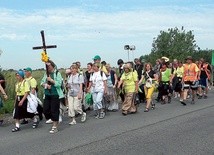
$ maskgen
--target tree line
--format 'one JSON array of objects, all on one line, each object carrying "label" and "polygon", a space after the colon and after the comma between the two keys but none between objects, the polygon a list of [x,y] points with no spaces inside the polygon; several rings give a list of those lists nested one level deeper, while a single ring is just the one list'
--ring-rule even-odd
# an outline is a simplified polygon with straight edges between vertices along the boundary
[{"label": "tree line", "polygon": [[159,35],[155,38],[153,38],[152,48],[150,54],[142,55],[140,58],[141,60],[146,62],[150,62],[155,65],[155,61],[163,56],[167,56],[170,60],[177,59],[183,62],[187,56],[192,56],[194,60],[199,60],[200,58],[204,58],[207,62],[211,64],[212,54],[213,49],[200,49],[200,48],[196,43],[195,37],[193,33],[193,30],[186,31],[183,26],[180,30],[176,27],[174,28],[170,28],[166,31],[161,30]]}]

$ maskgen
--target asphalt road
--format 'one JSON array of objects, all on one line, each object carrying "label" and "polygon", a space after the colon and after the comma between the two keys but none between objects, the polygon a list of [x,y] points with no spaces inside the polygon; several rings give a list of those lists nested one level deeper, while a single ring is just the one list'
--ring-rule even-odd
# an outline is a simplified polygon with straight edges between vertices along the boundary
[{"label": "asphalt road", "polygon": [[147,113],[143,112],[145,106],[141,104],[137,114],[122,116],[120,112],[109,112],[103,120],[94,119],[91,113],[85,123],[80,123],[80,117],[77,121],[78,124],[74,126],[69,126],[68,124],[70,120],[66,117],[60,125],[58,133],[52,135],[48,133],[52,125],[46,125],[43,120],[37,129],[32,129],[31,123],[21,126],[21,131],[14,133],[11,132],[13,125],[0,127],[0,154],[5,155],[11,155],[16,154],[25,155],[29,155],[33,154],[37,155],[56,154],[89,155],[117,155],[151,155],[209,155],[214,155],[214,91],[211,91],[207,99],[196,100],[196,104],[192,105],[188,102],[187,106],[182,106],[178,101],[178,99],[174,99],[171,104],[162,105],[156,104],[156,110],[151,110]]}]

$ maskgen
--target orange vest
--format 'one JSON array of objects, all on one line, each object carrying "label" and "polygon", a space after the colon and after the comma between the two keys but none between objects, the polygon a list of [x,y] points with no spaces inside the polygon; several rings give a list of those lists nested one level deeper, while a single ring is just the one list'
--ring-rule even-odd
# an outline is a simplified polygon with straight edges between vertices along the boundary
[{"label": "orange vest", "polygon": [[183,73],[184,77],[183,80],[186,81],[196,81],[197,79],[196,74],[197,76],[197,71],[198,73],[199,69],[195,63],[190,63],[192,64],[184,64],[184,75]]}]

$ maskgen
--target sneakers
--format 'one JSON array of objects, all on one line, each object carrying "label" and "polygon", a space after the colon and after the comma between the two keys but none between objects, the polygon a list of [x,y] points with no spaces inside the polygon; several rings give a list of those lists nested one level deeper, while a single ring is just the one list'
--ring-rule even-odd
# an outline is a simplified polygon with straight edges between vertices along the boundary
[{"label": "sneakers", "polygon": [[99,119],[103,119],[105,116],[105,112],[100,112]]},{"label": "sneakers", "polygon": [[94,116],[96,117],[94,118],[99,119],[100,115],[99,113]]},{"label": "sneakers", "polygon": [[81,122],[85,122],[86,120],[86,113],[84,111],[81,118]]},{"label": "sneakers", "polygon": [[68,124],[71,125],[75,125],[76,123],[76,121],[74,119],[73,121]]},{"label": "sneakers", "polygon": [[57,133],[55,132],[59,132],[58,131],[57,127],[52,127],[52,128],[49,132],[52,134]]},{"label": "sneakers", "polygon": [[54,122],[50,119],[46,121],[46,124],[50,124]]}]

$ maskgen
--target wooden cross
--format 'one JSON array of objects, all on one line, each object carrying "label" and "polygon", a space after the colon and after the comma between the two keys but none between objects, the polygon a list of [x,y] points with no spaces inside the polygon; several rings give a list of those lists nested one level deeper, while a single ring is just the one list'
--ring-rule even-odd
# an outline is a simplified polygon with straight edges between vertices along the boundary
[{"label": "wooden cross", "polygon": [[[45,39],[44,30],[43,30],[39,33],[41,33],[42,41],[43,45],[41,46],[33,47],[33,50],[43,49],[45,53],[46,54],[47,54],[46,49],[51,48],[57,48],[57,46],[55,45],[50,45],[46,46]],[[47,76],[49,76],[47,63],[46,65],[46,70]]]}]

